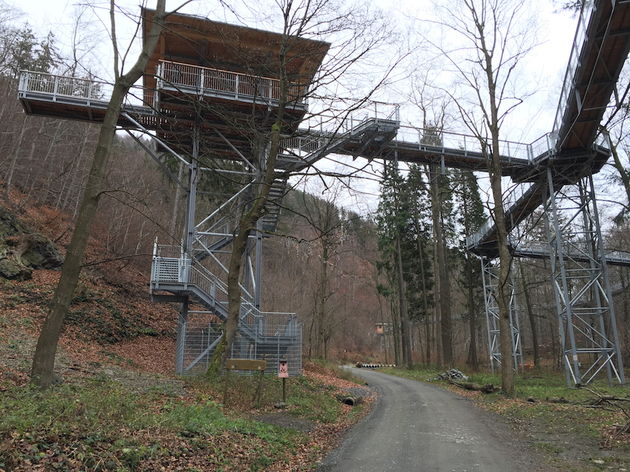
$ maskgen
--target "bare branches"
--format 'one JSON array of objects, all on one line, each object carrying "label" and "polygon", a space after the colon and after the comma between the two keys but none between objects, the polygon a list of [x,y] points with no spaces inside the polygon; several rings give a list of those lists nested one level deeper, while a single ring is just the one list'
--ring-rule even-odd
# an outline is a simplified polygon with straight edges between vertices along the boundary
[{"label": "bare branches", "polygon": [[114,59],[113,63],[114,69],[114,79],[117,80],[120,76],[120,71],[119,58],[120,54],[118,48],[117,32],[116,23],[115,11],[116,5],[115,0],[110,0],[110,8],[109,12],[110,18],[110,27],[112,44]]}]

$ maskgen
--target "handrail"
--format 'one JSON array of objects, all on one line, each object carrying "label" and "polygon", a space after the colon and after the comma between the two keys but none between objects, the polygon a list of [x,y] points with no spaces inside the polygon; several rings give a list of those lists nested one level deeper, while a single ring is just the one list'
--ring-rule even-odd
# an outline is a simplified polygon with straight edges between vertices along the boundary
[{"label": "handrail", "polygon": [[[377,123],[385,121],[398,123],[399,107],[395,106],[393,110],[387,114],[387,118],[381,118],[375,108],[374,113],[366,113],[362,116],[350,115],[341,121],[331,116],[321,116],[316,123],[310,123],[308,128],[301,128],[297,135],[284,138],[281,142],[281,147],[288,156],[303,157],[333,147],[331,143],[343,138],[366,123],[371,122]],[[457,132],[445,131],[440,132],[435,144],[426,142],[425,136],[430,130],[404,123],[398,125],[395,142],[400,144],[416,146],[420,149],[427,148],[445,151],[460,152],[466,155],[471,154],[484,156],[489,153],[477,136]],[[552,133],[545,133],[531,143],[506,140],[500,140],[500,152],[505,161],[520,160],[531,163],[536,159],[547,154],[553,147]]]},{"label": "handrail", "polygon": [[[18,94],[34,93],[41,94],[51,97],[52,101],[61,101],[65,99],[76,100],[84,100],[88,106],[93,103],[106,106],[110,99],[113,89],[113,83],[88,78],[59,75],[45,72],[38,72],[23,70],[20,73],[18,88]],[[149,97],[145,95],[147,89],[134,85],[126,95],[124,104],[129,106],[146,108],[143,113],[154,113],[153,109],[148,102]],[[143,104],[137,102],[145,102]]]},{"label": "handrail", "polygon": [[331,152],[345,140],[362,131],[364,127],[374,124],[378,125],[387,123],[388,126],[398,129],[400,121],[400,105],[386,102],[372,101],[364,106],[341,118],[336,116],[322,115],[315,116],[305,122],[308,128],[299,130],[297,135],[286,137],[281,140],[280,147],[283,155],[305,159],[323,152]]},{"label": "handrail", "polygon": [[[443,150],[455,150],[465,153],[473,153],[482,155],[489,155],[487,146],[476,136],[456,132],[444,131],[440,131],[435,143],[430,142],[426,142],[425,136],[428,131],[436,132],[435,130],[425,129],[407,124],[401,125],[395,141],[415,145],[419,147],[434,147]],[[514,141],[500,140],[500,145],[499,149],[501,156],[507,159],[520,159],[532,161],[534,157],[531,144]]]},{"label": "handrail", "polygon": [[[152,271],[151,275],[152,283],[173,282],[194,285],[206,295],[212,298],[216,304],[227,305],[227,296],[228,292],[226,283],[202,265],[182,254],[179,246],[162,245],[154,244]],[[256,318],[263,318],[268,315],[275,315],[296,316],[296,313],[263,312],[250,301],[241,296],[241,305],[239,318],[242,320],[248,316],[252,316]],[[173,272],[168,273],[174,275],[166,279],[161,280],[156,270],[156,266],[163,261],[175,263],[179,267],[176,278]]]},{"label": "handrail", "polygon": [[[243,98],[259,98],[272,101],[278,101],[281,97],[281,80],[274,78],[254,75],[214,68],[165,60],[160,60],[157,75],[157,88],[171,88],[184,90],[191,89],[201,93],[210,92],[228,95],[236,99]],[[306,86],[294,83],[290,83],[287,88],[289,101],[298,105],[306,105]]]},{"label": "handrail", "polygon": [[554,144],[557,146],[558,133],[562,124],[563,116],[569,104],[569,93],[573,85],[574,75],[579,65],[579,59],[581,48],[584,44],[588,22],[594,7],[594,0],[582,1],[582,6],[578,20],[578,26],[575,33],[568,63],[564,78],[557,109],[552,133],[555,139]]}]

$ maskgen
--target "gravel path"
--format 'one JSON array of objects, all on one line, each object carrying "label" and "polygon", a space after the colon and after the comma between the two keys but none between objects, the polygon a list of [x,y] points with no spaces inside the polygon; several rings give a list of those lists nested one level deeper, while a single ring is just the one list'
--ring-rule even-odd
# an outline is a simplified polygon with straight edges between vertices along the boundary
[{"label": "gravel path", "polygon": [[379,398],[371,414],[351,430],[341,447],[331,453],[317,469],[321,472],[384,472],[388,471],[465,472],[527,472],[552,470],[541,465],[541,460],[528,450],[513,431],[495,415],[478,409],[468,400],[432,385],[361,369],[353,369],[353,373],[364,378],[379,394]]}]

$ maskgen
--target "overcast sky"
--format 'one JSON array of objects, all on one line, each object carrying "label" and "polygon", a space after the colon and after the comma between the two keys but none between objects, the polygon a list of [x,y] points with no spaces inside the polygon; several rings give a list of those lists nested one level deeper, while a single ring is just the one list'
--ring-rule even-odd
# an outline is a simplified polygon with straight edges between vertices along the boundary
[{"label": "overcast sky", "polygon": [[[556,12],[552,0],[529,0],[525,5],[536,18],[537,25],[531,29],[538,45],[523,62],[524,67],[519,80],[522,87],[533,94],[512,114],[503,131],[503,137],[514,141],[531,142],[539,136],[551,130],[565,68],[567,63],[574,34],[577,18],[566,12]],[[27,22],[42,35],[52,30],[60,47],[65,51],[71,50],[74,19],[81,6],[89,1],[63,0],[4,0],[10,5],[23,12],[20,22]],[[402,37],[425,34],[432,29],[427,20],[433,18],[434,0],[373,0],[374,7],[382,10],[384,15],[390,18],[392,28],[399,29]],[[89,27],[82,28],[79,43],[86,45],[100,43],[86,57],[86,61],[92,69],[104,64],[99,74],[107,78],[111,68],[110,49],[104,26],[95,16],[99,11],[105,23],[109,1],[90,1],[92,9],[86,11],[82,19]],[[215,0],[197,0],[186,6],[183,12],[205,16],[215,20],[232,22],[237,21],[234,16],[219,8]],[[269,20],[256,12],[242,10],[240,22],[252,27],[269,28]],[[382,94],[388,101],[407,102],[408,84],[404,80]],[[375,198],[359,194],[350,198],[350,206],[356,205],[358,201],[368,202],[367,208],[359,209],[363,213],[375,207]],[[139,11],[139,0],[122,0],[118,3],[134,15]],[[373,195],[378,193],[378,186],[374,184],[360,188]],[[167,0],[167,9],[179,5],[180,1]],[[414,122],[414,113],[407,113],[403,118]],[[415,63],[411,61],[404,66],[408,70]],[[155,2],[149,0],[149,6],[153,7]],[[122,32],[131,30],[127,28],[121,28]],[[240,5],[235,0],[231,5]],[[412,38],[411,42],[421,40]]]}]

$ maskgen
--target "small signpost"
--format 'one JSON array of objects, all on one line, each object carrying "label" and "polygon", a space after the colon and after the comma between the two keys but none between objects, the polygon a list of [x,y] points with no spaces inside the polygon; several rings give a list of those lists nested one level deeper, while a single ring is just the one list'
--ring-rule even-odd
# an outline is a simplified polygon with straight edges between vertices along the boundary
[{"label": "small signpost", "polygon": [[284,360],[280,360],[278,366],[278,377],[282,379],[282,402],[286,404],[286,380],[289,376],[288,361]]}]

